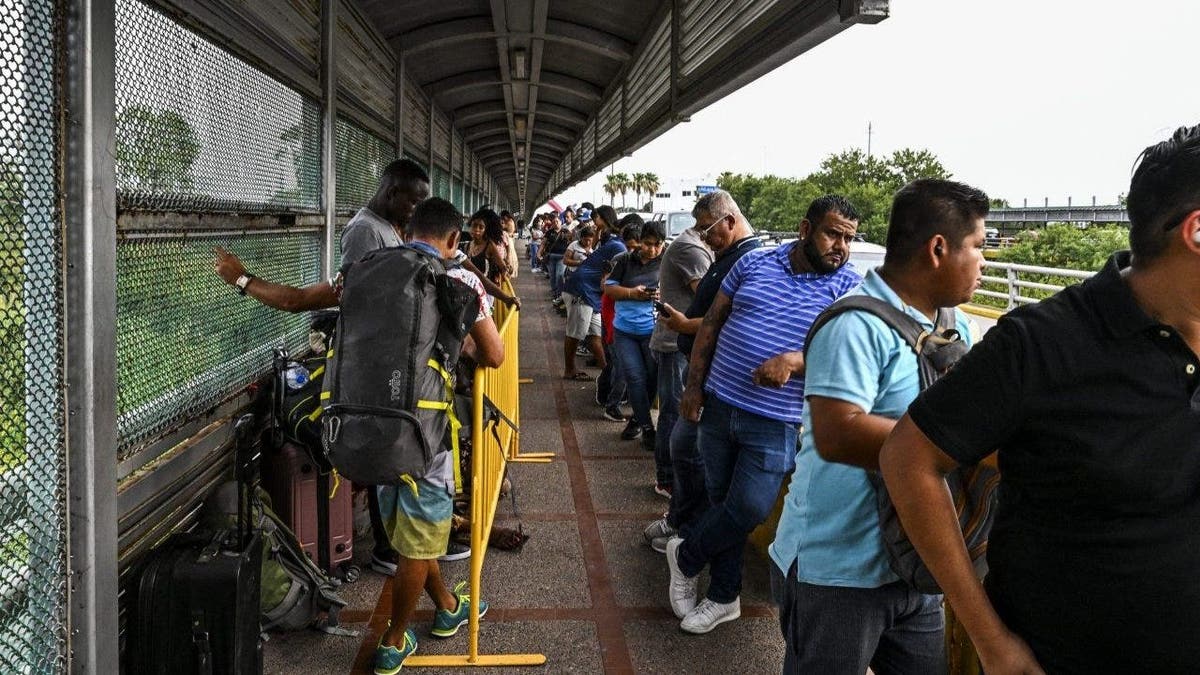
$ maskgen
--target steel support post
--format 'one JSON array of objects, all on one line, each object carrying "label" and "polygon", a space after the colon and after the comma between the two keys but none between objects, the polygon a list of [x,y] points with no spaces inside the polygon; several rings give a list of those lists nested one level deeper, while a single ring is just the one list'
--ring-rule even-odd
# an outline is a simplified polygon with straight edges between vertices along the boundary
[{"label": "steel support post", "polygon": [[325,232],[323,251],[323,278],[332,278],[337,264],[334,259],[336,232],[336,157],[335,153],[337,102],[336,61],[336,50],[337,0],[321,0],[321,78],[323,121],[322,162],[322,191],[325,221]]},{"label": "steel support post", "polygon": [[63,149],[61,156],[63,172],[65,359],[65,385],[68,522],[68,664],[72,674],[106,674],[118,672],[119,652],[118,628],[116,366],[116,193],[114,169],[115,47],[115,5],[113,0],[70,0],[63,5],[66,11]]},{"label": "steel support post", "polygon": [[403,53],[399,48],[396,52],[395,111],[395,118],[394,122],[395,128],[396,157],[401,159],[404,155],[404,129],[405,113],[404,109],[405,99],[404,93],[405,73]]}]

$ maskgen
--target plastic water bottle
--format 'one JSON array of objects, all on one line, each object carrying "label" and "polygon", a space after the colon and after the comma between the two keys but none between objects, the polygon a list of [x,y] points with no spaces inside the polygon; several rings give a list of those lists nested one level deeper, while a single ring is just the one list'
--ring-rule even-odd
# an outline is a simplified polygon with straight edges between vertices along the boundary
[{"label": "plastic water bottle", "polygon": [[302,365],[293,362],[286,370],[285,375],[286,383],[289,390],[297,390],[302,388],[309,382],[310,376],[309,371]]}]

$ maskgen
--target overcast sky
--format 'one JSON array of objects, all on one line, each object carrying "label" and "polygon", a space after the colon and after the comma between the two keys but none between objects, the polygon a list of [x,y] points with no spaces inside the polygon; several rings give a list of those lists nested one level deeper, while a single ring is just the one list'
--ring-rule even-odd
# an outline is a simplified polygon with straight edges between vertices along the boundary
[{"label": "overcast sky", "polygon": [[[891,16],[876,26],[855,26],[707,108],[614,166],[616,171],[654,171],[660,178],[697,179],[726,170],[800,177],[812,172],[826,155],[853,147],[866,147],[868,121],[873,127],[872,154],[885,154],[903,147],[928,148],[960,179],[1010,202],[1065,204],[1069,196],[1077,203],[1112,203],[1127,189],[1132,163],[1142,148],[1168,136],[1177,126],[1200,123],[1200,91],[1194,69],[1200,61],[1200,1],[1160,0],[1153,2],[1049,2],[1041,0],[891,0]],[[599,175],[563,193],[560,203],[604,199]]]}]

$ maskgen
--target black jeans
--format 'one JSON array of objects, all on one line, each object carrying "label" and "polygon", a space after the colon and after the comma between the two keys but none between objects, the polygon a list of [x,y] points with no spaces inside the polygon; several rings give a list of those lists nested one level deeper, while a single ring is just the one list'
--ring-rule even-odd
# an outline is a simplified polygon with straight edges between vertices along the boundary
[{"label": "black jeans", "polygon": [[947,671],[944,647],[944,620],[941,596],[921,594],[900,581],[877,588],[819,586],[797,582],[796,564],[792,565],[786,579],[775,564],[770,564],[772,594],[779,608],[780,629],[787,644],[782,672],[786,675],[814,673],[825,675],[862,675],[869,666],[876,675],[944,675]]}]

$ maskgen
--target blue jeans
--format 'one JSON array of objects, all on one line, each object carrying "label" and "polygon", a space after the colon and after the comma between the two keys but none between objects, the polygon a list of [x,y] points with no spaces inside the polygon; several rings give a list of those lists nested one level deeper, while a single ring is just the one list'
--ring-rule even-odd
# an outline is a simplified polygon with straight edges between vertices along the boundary
[{"label": "blue jeans", "polygon": [[875,588],[832,587],[798,582],[794,562],[786,578],[776,565],[770,564],[772,595],[779,608],[780,628],[786,643],[783,674],[818,673],[836,675],[861,675],[869,666],[876,675],[904,675],[912,673],[944,675],[947,671],[944,647],[944,619],[940,595],[925,595],[917,592],[901,581]]},{"label": "blue jeans", "polygon": [[621,371],[625,379],[634,421],[644,429],[652,426],[650,411],[651,401],[657,386],[657,365],[649,349],[650,335],[640,336],[626,333],[615,329],[614,348],[618,355]]},{"label": "blue jeans", "polygon": [[539,269],[539,264],[537,259],[540,247],[540,241],[532,241],[529,245],[529,257],[531,264],[531,269]]},{"label": "blue jeans", "polygon": [[670,446],[672,431],[678,418],[678,405],[682,392],[687,361],[683,354],[677,352],[667,352],[653,351],[653,356],[657,363],[657,394],[659,402],[659,412],[655,445],[656,480],[661,485],[674,485],[674,476]]},{"label": "blue jeans", "polygon": [[[704,462],[697,449],[698,424],[680,417],[675,423],[669,439],[673,477],[673,488],[667,516],[667,523],[679,532],[681,537],[689,537],[695,525],[701,521],[710,504],[705,482]],[[660,430],[662,425],[660,412]]]},{"label": "blue jeans", "polygon": [[559,297],[562,290],[563,275],[565,271],[565,265],[563,262],[563,255],[550,253],[546,255],[552,294],[555,297]]},{"label": "blue jeans", "polygon": [[597,396],[598,400],[604,401],[605,407],[618,407],[625,396],[626,390],[626,385],[614,345],[605,344],[604,348],[606,359],[606,366],[601,372],[597,379]]},{"label": "blue jeans", "polygon": [[719,603],[730,603],[740,595],[744,549],[749,533],[766,519],[776,500],[786,474],[793,469],[798,424],[770,419],[727,404],[710,394],[706,397],[705,406],[699,425],[698,447],[704,462],[706,486],[712,507],[679,548],[678,560],[681,571],[689,577],[697,574],[708,564],[711,578],[707,598]]}]

